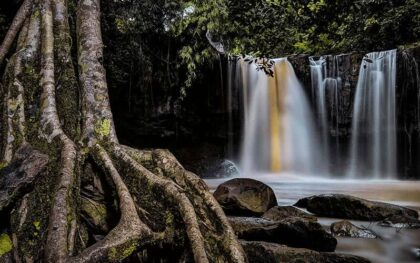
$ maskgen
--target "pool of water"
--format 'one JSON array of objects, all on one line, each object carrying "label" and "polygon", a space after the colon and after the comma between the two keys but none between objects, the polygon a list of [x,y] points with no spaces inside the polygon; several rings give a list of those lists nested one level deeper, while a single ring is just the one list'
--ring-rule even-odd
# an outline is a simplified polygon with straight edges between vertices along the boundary
[{"label": "pool of water", "polygon": [[[371,200],[380,201],[409,207],[420,211],[420,181],[376,180],[340,180],[325,178],[320,178],[286,173],[284,174],[263,174],[252,178],[261,181],[272,187],[276,195],[279,205],[292,205],[301,198],[321,194],[347,194]],[[420,229],[399,229],[382,227],[372,222],[356,221],[352,221],[355,225],[367,227],[371,229],[381,237],[380,239],[370,239],[338,238],[337,252],[348,253],[365,257],[376,263],[420,262],[420,257],[416,257],[416,253],[420,253]],[[213,192],[218,185],[232,178],[225,179],[209,179],[205,181]],[[341,219],[321,218],[319,221],[327,230],[332,223]]]}]

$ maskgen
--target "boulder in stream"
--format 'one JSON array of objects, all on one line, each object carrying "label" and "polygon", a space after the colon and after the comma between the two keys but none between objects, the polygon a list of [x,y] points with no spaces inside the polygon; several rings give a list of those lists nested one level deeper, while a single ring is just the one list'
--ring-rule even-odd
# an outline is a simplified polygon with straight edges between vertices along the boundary
[{"label": "boulder in stream", "polygon": [[337,244],[337,240],[332,235],[325,231],[319,223],[300,219],[301,218],[288,218],[277,222],[261,218],[243,217],[230,217],[229,220],[238,238],[251,241],[264,241],[282,244],[294,247],[306,248],[316,250],[318,251],[331,252],[335,250]]},{"label": "boulder in stream", "polygon": [[259,216],[263,214],[271,208],[277,205],[277,201],[274,192],[270,187],[263,183],[253,179],[237,178],[228,181],[218,186],[213,195],[223,208],[226,214],[232,215],[255,216]]},{"label": "boulder in stream", "polygon": [[256,263],[370,263],[370,261],[362,257],[344,254],[332,253],[322,253],[307,249],[301,248],[292,248],[282,245],[258,241],[240,241],[247,255],[249,262]]},{"label": "boulder in stream", "polygon": [[355,225],[348,221],[340,221],[332,224],[330,228],[331,232],[334,236],[343,237],[364,238],[369,238],[373,239],[377,238],[377,235],[370,230],[369,229],[361,228]]},{"label": "boulder in stream", "polygon": [[400,215],[418,218],[418,212],[414,210],[400,206],[381,202],[371,201],[348,195],[336,194],[329,194],[325,195],[317,195],[301,199],[294,205],[298,207],[305,208],[310,212],[319,216],[348,219],[371,221],[378,221],[383,220],[392,216]]}]

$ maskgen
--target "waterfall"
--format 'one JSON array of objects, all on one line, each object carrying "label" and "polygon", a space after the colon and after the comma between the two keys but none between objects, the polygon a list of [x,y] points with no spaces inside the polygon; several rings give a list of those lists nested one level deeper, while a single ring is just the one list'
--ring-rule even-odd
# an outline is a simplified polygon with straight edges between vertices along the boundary
[{"label": "waterfall", "polygon": [[343,93],[344,89],[348,90],[351,85],[349,79],[351,60],[351,54],[342,54],[333,56],[332,55],[317,57],[313,56],[309,58],[311,77],[313,106],[314,104],[317,117],[318,130],[320,129],[322,150],[326,160],[330,165],[330,172],[334,173],[340,171],[343,165],[343,155],[342,148],[339,141],[340,133],[340,124],[345,121],[346,117],[342,114],[346,112],[346,106],[343,102]]},{"label": "waterfall", "polygon": [[327,88],[330,81],[326,79],[327,71],[326,65],[326,61],[324,57],[317,59],[314,57],[309,57],[310,62],[312,90],[312,96],[316,110],[320,131],[321,129],[321,142],[323,154],[329,161],[329,130],[327,110]]},{"label": "waterfall", "polygon": [[349,176],[355,177],[390,178],[396,175],[396,98],[395,94],[396,78],[396,50],[392,50],[381,52],[375,52],[367,54],[363,60],[359,74],[354,103],[353,114],[350,159]]},{"label": "waterfall", "polygon": [[227,85],[227,111],[228,117],[227,138],[228,142],[227,147],[227,158],[232,159],[233,159],[234,155],[234,118],[233,114],[234,86],[233,88],[234,83],[233,79],[235,78],[236,74],[236,72],[234,72],[235,68],[235,63],[230,57],[228,61],[228,66],[227,71],[228,69],[227,78],[228,76]]},{"label": "waterfall", "polygon": [[286,58],[274,59],[273,76],[267,75],[263,70],[259,70],[255,61],[239,60],[237,64],[241,76],[237,77],[236,85],[241,87],[245,120],[244,123],[241,154],[240,166],[244,175],[253,175],[260,172],[288,172],[316,174],[325,171],[325,160],[319,152],[320,146],[314,127],[313,119],[305,93],[294,72],[293,68]]}]

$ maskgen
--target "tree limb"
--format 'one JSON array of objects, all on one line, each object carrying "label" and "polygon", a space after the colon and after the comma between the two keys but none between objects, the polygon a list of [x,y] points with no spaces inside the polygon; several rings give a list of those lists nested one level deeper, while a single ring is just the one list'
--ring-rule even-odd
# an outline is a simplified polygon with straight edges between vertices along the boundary
[{"label": "tree limb", "polygon": [[32,5],[32,0],[25,0],[18,11],[11,25],[1,46],[0,47],[0,65],[3,63],[4,59],[7,54],[23,24],[30,12]]}]

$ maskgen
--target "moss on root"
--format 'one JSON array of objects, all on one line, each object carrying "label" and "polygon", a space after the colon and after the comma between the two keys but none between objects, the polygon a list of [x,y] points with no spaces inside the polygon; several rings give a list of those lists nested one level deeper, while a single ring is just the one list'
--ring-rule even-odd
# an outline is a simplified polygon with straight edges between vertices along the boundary
[{"label": "moss on root", "polygon": [[13,248],[13,244],[8,234],[3,233],[1,234],[0,235],[0,257],[6,254],[12,250]]},{"label": "moss on root", "polygon": [[102,120],[98,120],[95,127],[95,133],[102,138],[109,136],[111,129],[111,121],[108,119],[104,119]]},{"label": "moss on root", "polygon": [[129,257],[131,255],[138,249],[138,245],[137,242],[128,242],[130,243],[117,247],[113,247],[110,251],[108,255],[108,260],[111,262],[118,262]]},{"label": "moss on root", "polygon": [[35,184],[33,190],[26,196],[26,216],[22,215],[19,211],[22,203],[17,203],[11,215],[11,231],[17,236],[18,243],[16,251],[21,259],[31,259],[35,262],[42,261],[47,234],[48,220],[49,211],[51,210],[51,201],[53,196],[56,177],[54,172],[56,169],[51,163],[46,172],[39,174],[40,177]]}]

